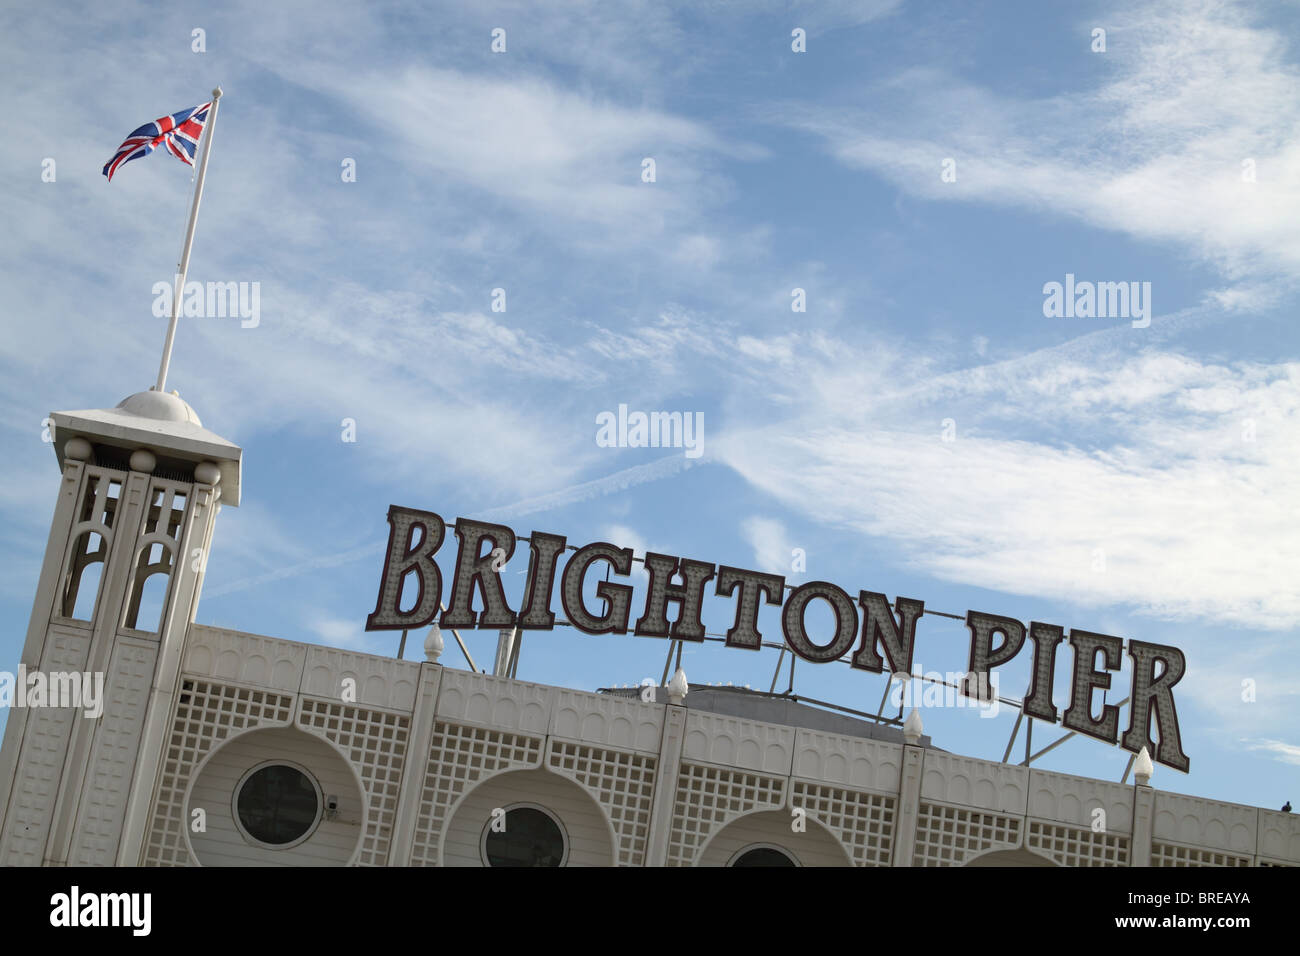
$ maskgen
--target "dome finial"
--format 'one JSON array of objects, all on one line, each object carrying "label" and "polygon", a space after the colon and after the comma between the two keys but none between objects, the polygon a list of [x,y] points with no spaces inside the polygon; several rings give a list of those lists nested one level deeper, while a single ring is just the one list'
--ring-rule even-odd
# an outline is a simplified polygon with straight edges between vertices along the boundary
[{"label": "dome finial", "polygon": [[918,745],[923,734],[923,723],[918,710],[914,707],[904,722],[903,729],[904,739],[907,744],[913,746]]},{"label": "dome finial", "polygon": [[678,667],[668,686],[669,702],[678,705],[682,704],[688,692],[688,684],[686,676],[682,668]]},{"label": "dome finial", "polygon": [[187,402],[180,398],[178,392],[162,392],[152,388],[146,391],[135,393],[122,400],[116,407],[133,415],[152,420],[190,423],[201,427],[202,423],[195,411]]},{"label": "dome finial", "polygon": [[430,628],[424,643],[424,649],[427,662],[436,663],[443,652],[445,645],[439,627],[435,622]]},{"label": "dome finial", "polygon": [[1138,785],[1149,786],[1149,782],[1153,773],[1154,767],[1146,747],[1144,745],[1135,758],[1133,770],[1135,781]]}]

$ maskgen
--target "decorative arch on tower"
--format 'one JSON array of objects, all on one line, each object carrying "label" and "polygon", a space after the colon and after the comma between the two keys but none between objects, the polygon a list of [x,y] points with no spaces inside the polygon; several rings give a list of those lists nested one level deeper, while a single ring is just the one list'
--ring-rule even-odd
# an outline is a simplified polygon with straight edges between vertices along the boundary
[{"label": "decorative arch on tower", "polygon": [[76,519],[70,533],[70,543],[60,593],[59,613],[66,618],[88,622],[93,621],[98,604],[98,596],[113,538],[114,520],[118,510],[123,482],[121,473],[88,465]]},{"label": "decorative arch on tower", "polygon": [[[188,485],[156,476],[151,482],[148,493],[148,505],[141,534],[137,541],[130,586],[122,622],[124,627],[154,632],[159,631],[169,596],[171,579],[177,563],[177,549],[189,500]],[[162,581],[153,581],[159,575]]]}]

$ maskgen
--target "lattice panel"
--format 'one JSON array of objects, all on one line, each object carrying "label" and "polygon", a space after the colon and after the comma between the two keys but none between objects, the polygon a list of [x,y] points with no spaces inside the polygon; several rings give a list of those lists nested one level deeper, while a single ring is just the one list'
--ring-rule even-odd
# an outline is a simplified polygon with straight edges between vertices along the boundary
[{"label": "lattice panel", "polygon": [[1172,844],[1153,841],[1151,849],[1151,866],[1186,867],[1251,867],[1250,857],[1237,854],[1193,848]]},{"label": "lattice panel", "polygon": [[368,802],[367,822],[358,859],[359,865],[383,866],[387,864],[389,848],[399,799],[401,775],[407,750],[410,720],[408,716],[331,701],[303,697],[301,702],[299,720],[302,726],[328,737],[346,754],[359,773],[366,790]]},{"label": "lattice panel", "polygon": [[156,798],[153,823],[145,850],[145,865],[186,866],[192,863],[182,830],[187,824],[184,794],[196,766],[218,744],[233,732],[259,725],[286,725],[292,718],[292,698],[285,695],[201,681],[185,679],[178,703]]},{"label": "lattice panel", "polygon": [[810,816],[833,831],[848,851],[854,864],[858,866],[891,866],[896,800],[891,797],[796,780],[792,787],[791,806],[804,808]]},{"label": "lattice panel", "polygon": [[995,813],[971,811],[953,807],[922,802],[919,809],[913,866],[960,866],[977,854],[999,848],[1014,848],[1020,845],[1021,820],[1017,818]]},{"label": "lattice panel", "polygon": [[1053,858],[1059,865],[1074,867],[1117,866],[1129,866],[1130,840],[1127,836],[1095,832],[1088,829],[1030,820],[1025,846]]},{"label": "lattice panel", "polygon": [[619,839],[617,859],[621,866],[636,866],[644,863],[650,821],[653,789],[657,758],[638,753],[627,753],[570,742],[554,740],[548,758],[550,769],[573,779],[590,791],[609,815]]},{"label": "lattice panel", "polygon": [[668,850],[667,865],[688,866],[693,864],[701,848],[711,834],[735,817],[760,809],[778,809],[783,805],[786,778],[705,765],[682,762],[675,799],[673,828]]},{"label": "lattice panel", "polygon": [[540,766],[543,742],[541,738],[439,721],[435,721],[431,737],[429,759],[420,799],[419,814],[412,854],[412,865],[435,866],[439,864],[439,844],[441,831],[448,810],[458,797],[483,776],[507,769],[522,769]]}]

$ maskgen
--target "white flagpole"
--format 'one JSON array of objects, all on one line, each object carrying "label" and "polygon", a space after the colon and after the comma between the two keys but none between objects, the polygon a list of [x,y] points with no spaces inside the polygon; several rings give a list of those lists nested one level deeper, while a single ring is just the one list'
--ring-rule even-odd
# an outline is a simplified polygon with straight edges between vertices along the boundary
[{"label": "white flagpole", "polygon": [[218,87],[213,90],[211,111],[202,134],[202,149],[184,244],[173,293],[172,308],[155,390],[160,392],[164,389],[170,361],[189,261],[213,134],[222,90]]}]

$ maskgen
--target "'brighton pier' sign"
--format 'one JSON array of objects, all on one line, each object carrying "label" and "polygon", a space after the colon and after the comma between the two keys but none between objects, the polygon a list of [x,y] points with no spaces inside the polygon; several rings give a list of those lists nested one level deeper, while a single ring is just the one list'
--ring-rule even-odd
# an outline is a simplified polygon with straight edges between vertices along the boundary
[{"label": "'brighton pier' sign", "polygon": [[[643,611],[631,630],[635,635],[698,642],[706,637],[701,615],[707,584],[716,578],[714,595],[735,600],[735,620],[726,633],[727,646],[758,651],[763,638],[758,626],[760,604],[780,606],[784,644],[799,658],[821,664],[849,655],[851,666],[871,673],[911,674],[917,621],[924,613],[924,601],[897,596],[891,609],[885,594],[861,590],[856,601],[837,585],[819,580],[794,586],[787,596],[785,577],[647,551],[643,559],[648,576]],[[390,535],[376,609],[367,619],[366,630],[411,629],[437,622],[441,627],[463,629],[552,629],[557,621],[551,605],[560,557],[568,548],[565,536],[533,531],[522,607],[517,612],[509,606],[499,571],[516,551],[517,535],[507,526],[461,518],[453,524],[459,547],[445,611],[441,612],[444,576],[434,557],[446,536],[447,524],[436,513],[393,506],[388,511]],[[1071,628],[1067,639],[1074,654],[1070,704],[1059,721],[1065,728],[1137,752],[1145,746],[1159,763],[1186,772],[1191,762],[1182,749],[1172,690],[1185,673],[1185,656],[1172,646],[1129,640],[1127,650],[1133,662],[1128,729],[1120,736],[1118,705],[1106,705],[1093,717],[1093,690],[1111,687],[1111,673],[1122,669],[1122,638]],[[967,696],[986,694],[991,670],[1014,659],[1028,639],[1033,644],[1030,687],[1021,705],[1024,714],[1041,721],[1058,722],[1052,691],[1057,651],[1067,637],[1061,626],[1012,618],[971,610],[964,619],[971,634]],[[599,562],[624,578],[632,574],[633,550],[596,541],[575,549],[560,574],[561,603],[569,623],[588,634],[627,634],[634,596],[632,585],[603,579],[594,588],[603,605],[596,614],[583,596],[589,570]],[[812,601],[826,602],[835,618],[834,635],[824,643],[815,642],[805,627],[806,610]],[[1159,730],[1158,744],[1150,737],[1153,716]],[[668,621],[668,603],[677,605],[676,620]],[[476,591],[483,610],[473,610]]]}]

